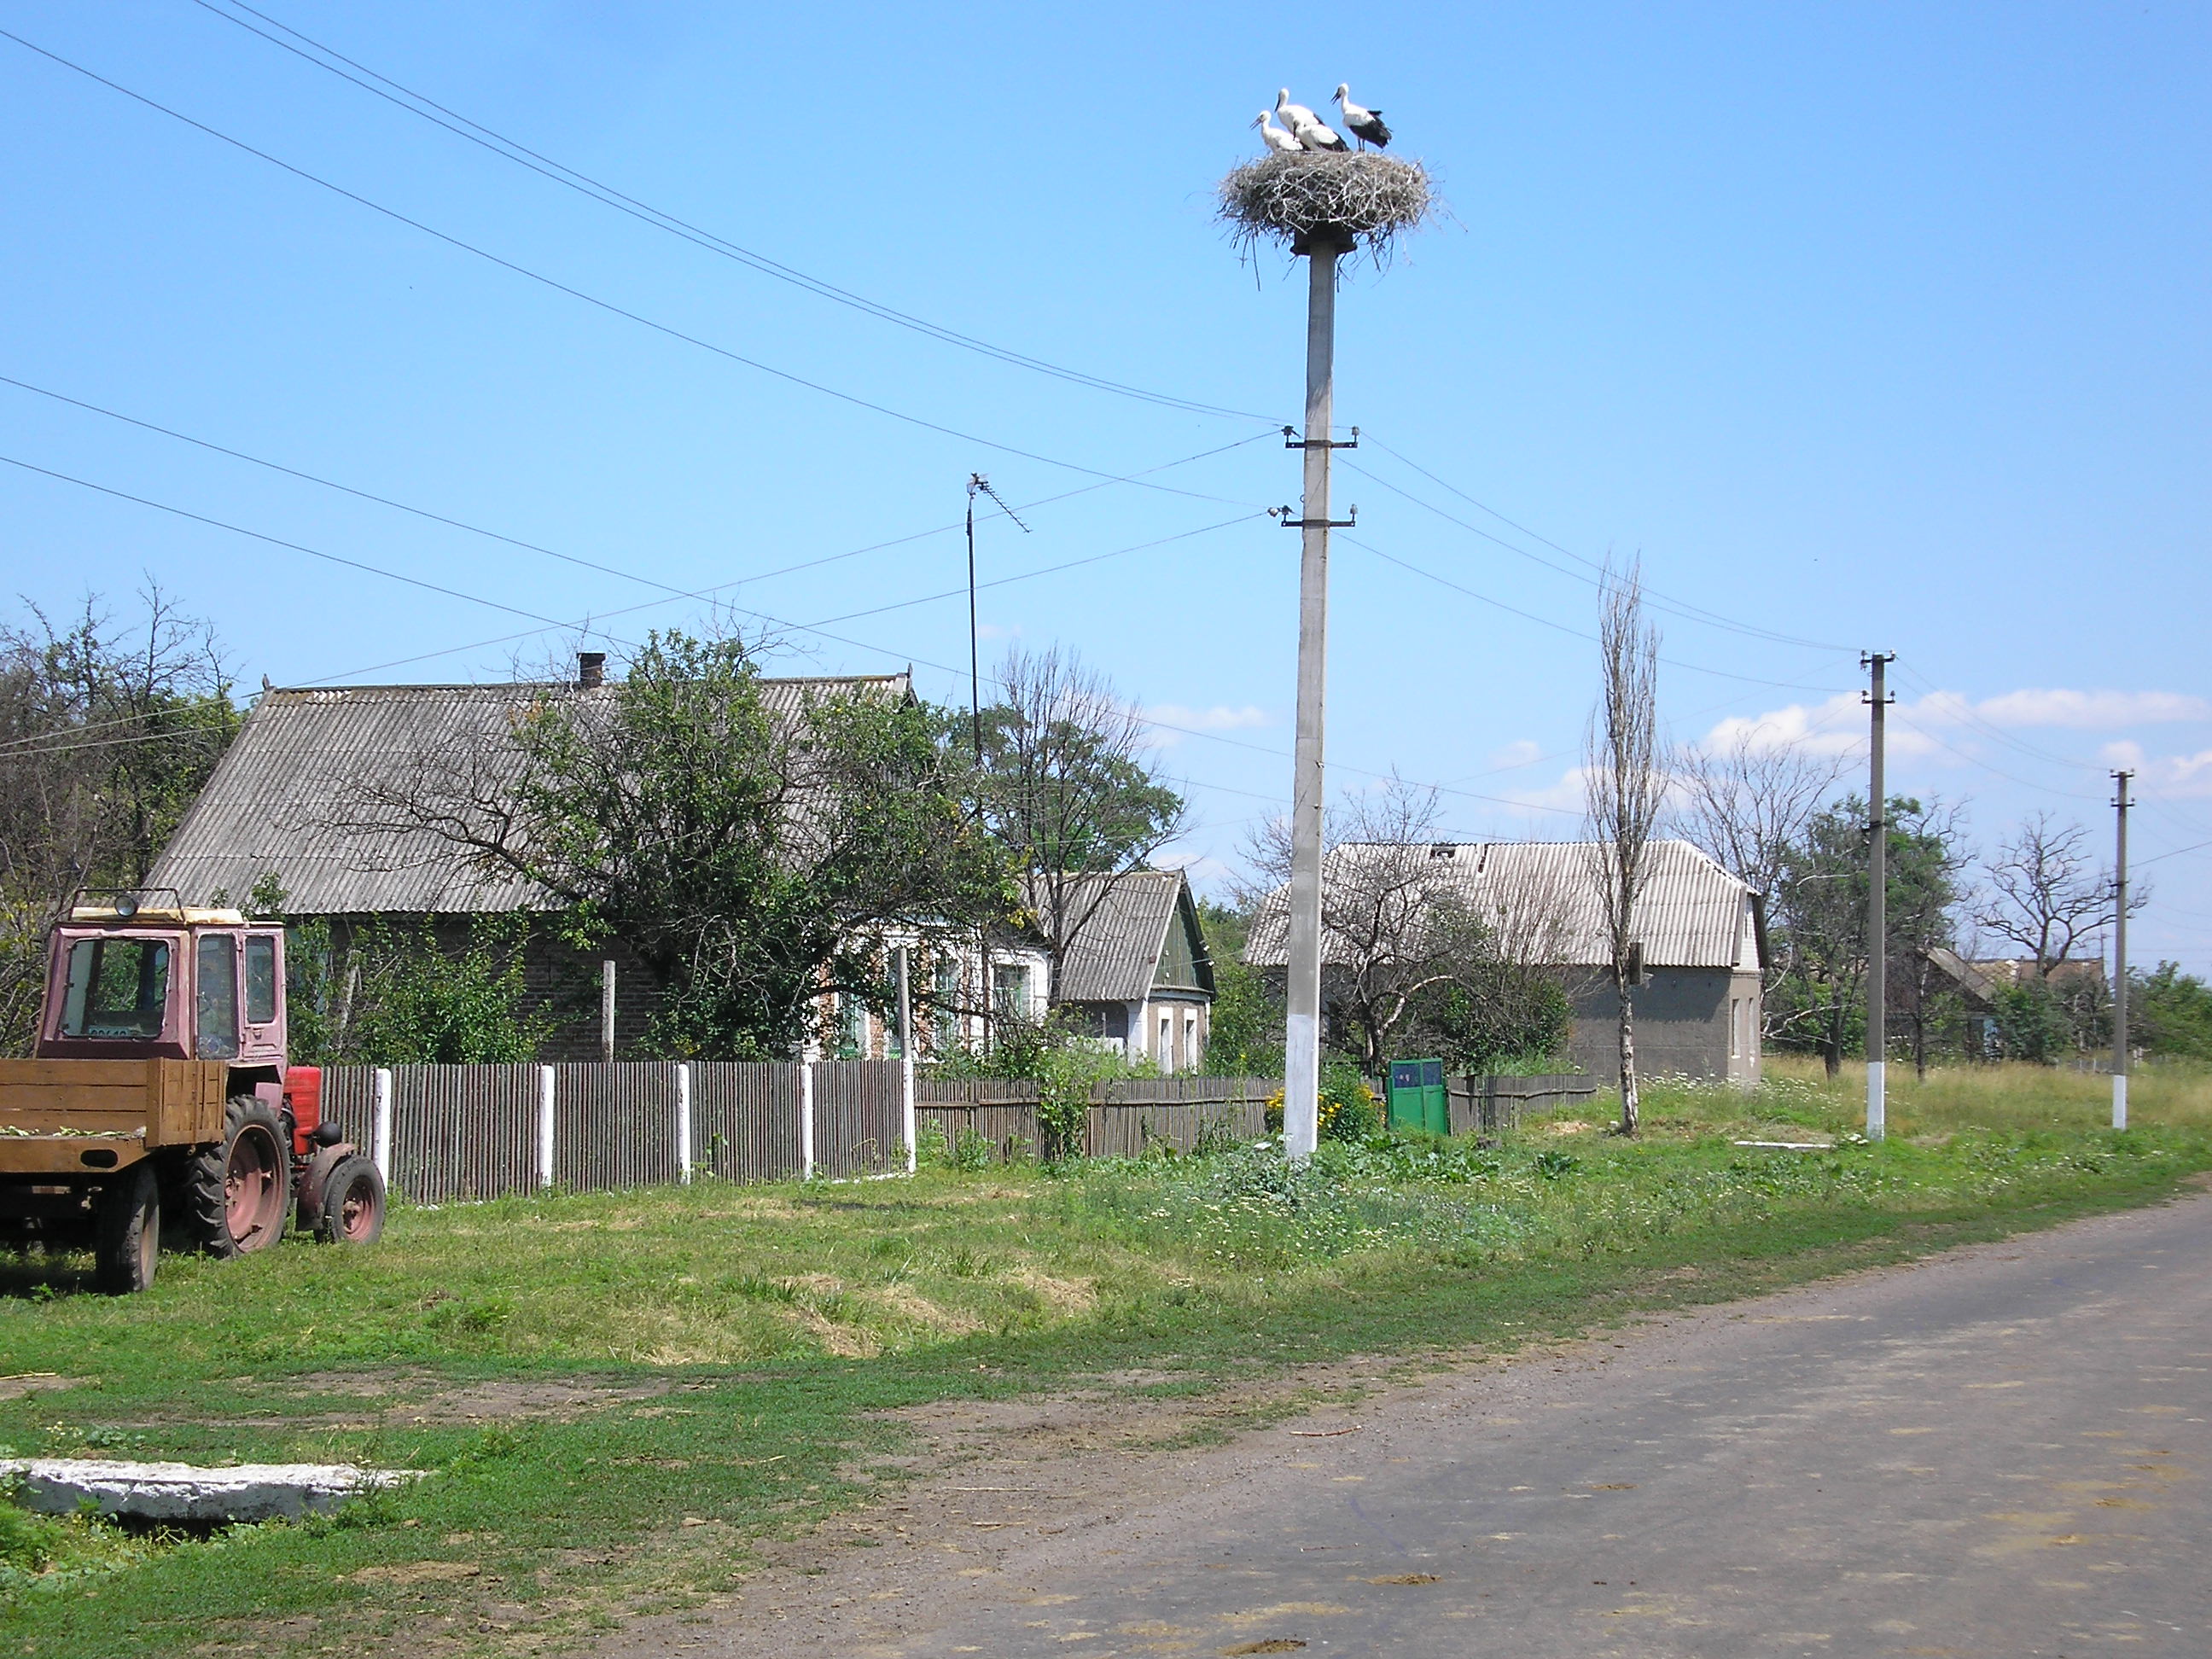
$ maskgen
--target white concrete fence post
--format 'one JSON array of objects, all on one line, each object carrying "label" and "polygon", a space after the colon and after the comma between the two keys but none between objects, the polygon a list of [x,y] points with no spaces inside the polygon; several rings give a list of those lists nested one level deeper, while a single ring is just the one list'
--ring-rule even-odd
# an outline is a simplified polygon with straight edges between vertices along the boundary
[{"label": "white concrete fence post", "polygon": [[555,1178],[555,1112],[556,1073],[553,1066],[539,1066],[537,1127],[537,1159],[538,1184],[542,1188],[552,1187]]},{"label": "white concrete fence post", "polygon": [[372,1159],[380,1176],[388,1186],[391,1179],[391,1155],[392,1132],[392,1074],[390,1069],[380,1067],[373,1072]]},{"label": "white concrete fence post", "polygon": [[918,1130],[915,1061],[910,1053],[902,1056],[902,1132],[905,1148],[905,1170],[910,1175],[916,1172],[918,1165],[917,1142]]},{"label": "white concrete fence post", "polygon": [[815,1172],[815,1121],[812,1064],[801,1060],[799,1064],[799,1100],[801,1179],[811,1179]]},{"label": "white concrete fence post", "polygon": [[683,1184],[690,1184],[693,1178],[692,1071],[689,1063],[678,1063],[675,1069],[675,1136],[678,1161],[678,1181]]}]

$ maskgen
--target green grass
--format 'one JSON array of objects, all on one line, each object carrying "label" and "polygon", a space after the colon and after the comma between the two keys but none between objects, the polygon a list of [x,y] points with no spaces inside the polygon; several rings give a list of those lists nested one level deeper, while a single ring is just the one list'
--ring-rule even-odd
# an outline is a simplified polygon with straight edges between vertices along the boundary
[{"label": "green grass", "polygon": [[1052,1389],[1133,1368],[1164,1374],[1155,1397],[1193,1396],[1341,1354],[1507,1346],[1660,1305],[1717,1299],[2155,1197],[2212,1161],[2212,1072],[2159,1071],[2136,1085],[2134,1130],[2104,1131],[2105,1079],[2020,1069],[1894,1077],[1891,1140],[1815,1153],[1754,1152],[1733,1141],[1842,1136],[1857,1123],[1859,1078],[1784,1064],[1758,1094],[1655,1084],[1639,1143],[1603,1134],[1604,1105],[1530,1123],[1494,1151],[1452,1141],[1330,1147],[1296,1176],[1268,1150],[1053,1171],[931,1169],[913,1182],[668,1189],[399,1211],[380,1248],[345,1253],[296,1243],[234,1265],[168,1257],[153,1291],[125,1301],[88,1294],[78,1265],[0,1260],[0,1372],[54,1374],[40,1390],[0,1401],[0,1442],[21,1454],[357,1462],[434,1470],[426,1482],[311,1524],[241,1528],[208,1540],[146,1541],[71,1521],[0,1533],[0,1654],[298,1653],[386,1638],[466,1652],[569,1646],[620,1613],[695,1601],[744,1576],[747,1542],[794,1529],[902,1478],[898,1406]]}]

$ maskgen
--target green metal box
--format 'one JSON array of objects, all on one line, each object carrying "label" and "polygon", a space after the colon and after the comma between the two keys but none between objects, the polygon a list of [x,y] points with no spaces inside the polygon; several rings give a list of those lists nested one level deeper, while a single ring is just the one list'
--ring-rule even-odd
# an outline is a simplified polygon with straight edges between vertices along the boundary
[{"label": "green metal box", "polygon": [[1442,1060],[1395,1060],[1389,1065],[1387,1089],[1387,1115],[1390,1127],[1443,1135],[1450,1133],[1449,1097]]}]

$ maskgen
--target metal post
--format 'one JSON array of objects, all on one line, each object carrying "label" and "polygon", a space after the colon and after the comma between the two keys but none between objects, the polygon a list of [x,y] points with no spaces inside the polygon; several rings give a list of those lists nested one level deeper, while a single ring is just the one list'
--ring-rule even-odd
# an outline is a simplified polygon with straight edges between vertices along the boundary
[{"label": "metal post", "polygon": [[678,1063],[675,1068],[675,1138],[678,1158],[678,1180],[680,1184],[690,1184],[693,1178],[692,1073],[689,1063]]},{"label": "metal post", "polygon": [[538,1184],[542,1188],[551,1188],[555,1180],[555,1129],[556,1071],[551,1065],[538,1066],[538,1090],[536,1146]]},{"label": "metal post", "polygon": [[612,959],[602,961],[601,1006],[601,1057],[603,1063],[611,1064],[615,1059],[616,1042],[617,964]]},{"label": "metal post", "polygon": [[915,1060],[912,1034],[911,954],[909,947],[902,945],[896,951],[899,1052],[902,1066],[902,1133],[907,1171],[912,1175],[917,1169],[917,1121],[915,1100]]},{"label": "metal post", "polygon": [[2116,847],[2112,1127],[2118,1131],[2128,1127],[2128,1086],[2130,1061],[2128,1022],[2128,969],[2126,952],[2126,929],[2128,902],[2128,872],[2127,813],[2131,804],[2128,792],[2133,772],[2116,769],[2112,775],[2116,781]]},{"label": "metal post", "polygon": [[1869,823],[1866,1055],[1868,1069],[1865,1133],[1869,1139],[1881,1140],[1886,1134],[1887,843],[1885,762],[1886,668],[1894,653],[1870,653],[1862,658],[1871,674],[1870,714]]},{"label": "metal post", "polygon": [[801,1178],[811,1180],[815,1173],[815,1117],[812,1064],[803,1060],[799,1063],[799,1097]]},{"label": "metal post", "polygon": [[389,1068],[378,1067],[373,1073],[372,1159],[378,1171],[388,1187],[391,1178],[391,1160],[392,1133],[392,1073]]},{"label": "metal post", "polygon": [[1309,314],[1302,512],[1298,521],[1302,536],[1285,1029],[1285,1152],[1292,1161],[1306,1158],[1317,1145],[1322,947],[1321,922],[1325,792],[1323,725],[1324,715],[1335,272],[1340,248],[1328,238],[1316,237],[1309,244]]}]

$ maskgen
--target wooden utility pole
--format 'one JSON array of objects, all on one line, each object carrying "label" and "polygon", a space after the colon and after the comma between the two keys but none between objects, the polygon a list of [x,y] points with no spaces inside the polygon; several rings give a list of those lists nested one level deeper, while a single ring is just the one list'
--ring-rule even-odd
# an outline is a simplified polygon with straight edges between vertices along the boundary
[{"label": "wooden utility pole", "polygon": [[1303,505],[1299,516],[1283,520],[1302,533],[1285,1026],[1285,1152],[1293,1161],[1309,1157],[1317,1146],[1322,957],[1322,914],[1325,788],[1324,731],[1328,531],[1341,523],[1329,519],[1332,441],[1333,368],[1337,261],[1346,248],[1332,238],[1316,234],[1306,245],[1310,269],[1305,421],[1303,436],[1285,442],[1304,451]]},{"label": "wooden utility pole", "polygon": [[1871,672],[1870,690],[1866,695],[1870,706],[1869,832],[1866,1050],[1867,1066],[1866,1136],[1875,1141],[1886,1135],[1887,833],[1885,766],[1886,667],[1895,653],[1863,653],[1862,665]]},{"label": "wooden utility pole", "polygon": [[2131,803],[2128,793],[2133,771],[2116,769],[2112,775],[2116,782],[2116,836],[2112,1127],[2118,1131],[2128,1127],[2128,1086],[2130,1060],[2128,1023],[2128,970],[2126,951],[2126,933],[2128,906],[2128,868],[2127,814]]}]

